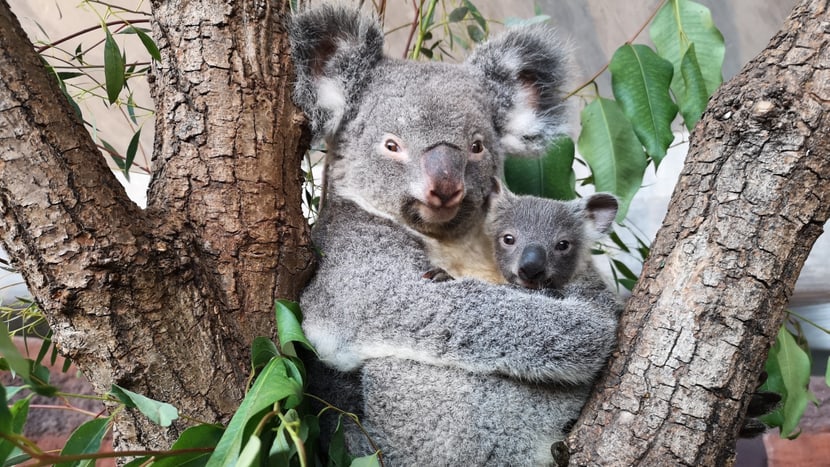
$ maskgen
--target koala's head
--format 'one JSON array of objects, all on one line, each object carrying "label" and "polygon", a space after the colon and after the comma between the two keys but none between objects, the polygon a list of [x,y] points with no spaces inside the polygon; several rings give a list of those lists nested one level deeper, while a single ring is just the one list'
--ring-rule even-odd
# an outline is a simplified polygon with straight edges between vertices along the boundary
[{"label": "koala's head", "polygon": [[566,202],[530,196],[521,196],[511,193],[495,180],[485,227],[488,235],[493,239],[496,259],[502,274],[508,282],[530,288],[563,288],[590,260],[590,247],[609,231],[618,209],[617,199],[612,195],[605,193],[598,193],[582,199]]},{"label": "koala's head", "polygon": [[461,64],[396,60],[383,56],[383,33],[377,22],[352,9],[327,5],[294,15],[289,28],[297,79],[293,100],[308,115],[315,136],[327,142],[329,166],[328,194],[350,199],[366,210],[404,224],[424,234],[438,238],[458,235],[483,218],[493,175],[500,175],[505,154],[534,156],[541,153],[552,137],[563,131],[566,119],[562,93],[566,67],[562,47],[549,29],[538,25],[510,31],[480,46]]}]

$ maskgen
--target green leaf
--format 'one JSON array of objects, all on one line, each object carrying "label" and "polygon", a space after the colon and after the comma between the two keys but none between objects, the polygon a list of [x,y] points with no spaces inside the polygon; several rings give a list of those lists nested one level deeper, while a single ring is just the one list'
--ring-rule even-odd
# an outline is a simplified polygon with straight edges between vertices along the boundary
[{"label": "green leaf", "polygon": [[828,357],[828,361],[826,367],[825,381],[827,386],[830,386],[830,357]]},{"label": "green leaf", "polygon": [[343,416],[342,415],[338,417],[338,423],[335,431],[329,444],[328,457],[329,455],[329,465],[333,467],[345,467],[351,465],[352,459],[346,450],[345,441],[345,437],[342,424],[343,420]]},{"label": "green leaf", "polygon": [[258,460],[262,443],[260,439],[257,435],[251,435],[239,456],[239,458],[235,464],[236,467],[247,467],[257,465],[259,464]]},{"label": "green leaf", "polygon": [[108,99],[110,104],[114,103],[117,99],[125,83],[125,61],[120,49],[107,28],[104,28],[106,33],[104,48],[104,61],[105,83]]},{"label": "green leaf", "polygon": [[[80,425],[69,437],[61,452],[61,455],[70,455],[89,454],[98,452],[101,446],[101,442],[108,429],[110,422],[110,418],[96,418]],[[73,467],[81,465],[83,461],[58,463],[56,467]]]},{"label": "green leaf", "polygon": [[723,36],[714,24],[709,10],[701,4],[687,0],[670,0],[659,11],[652,22],[650,29],[650,35],[660,55],[670,61],[675,69],[672,87],[676,95],[684,95],[685,91],[680,72],[681,61],[689,46],[695,44],[707,94],[711,95],[722,82],[722,69],[725,48]]},{"label": "green leaf", "polygon": [[[135,458],[122,466],[124,467],[141,467],[145,466],[150,458],[150,456],[145,456],[141,457]],[[157,465],[157,461],[151,464],[154,467]]]},{"label": "green leaf", "polygon": [[678,110],[669,93],[673,72],[672,64],[659,56],[646,46],[625,44],[615,52],[609,65],[612,79],[612,87],[615,98],[633,126],[635,132],[648,153],[658,166],[674,138],[671,128],[671,124]]},{"label": "green leaf", "polygon": [[255,338],[252,344],[251,355],[252,353],[252,368],[257,369],[263,367],[273,358],[280,355],[279,351],[274,343],[268,338],[260,336]]},{"label": "green leaf", "polygon": [[576,198],[575,185],[575,175],[573,169],[574,156],[575,150],[573,141],[569,137],[565,136],[554,140],[542,157],[532,158],[508,157],[504,165],[505,179],[510,190],[516,193],[531,195],[555,199],[568,200]]},{"label": "green leaf", "polygon": [[49,380],[49,370],[44,366],[35,362],[34,360],[25,358],[17,349],[12,340],[5,322],[0,319],[0,353],[4,358],[10,369],[14,373],[20,376],[23,381],[30,386],[31,390],[40,395],[51,397],[57,392],[57,388],[48,384]]},{"label": "green leaf", "polygon": [[124,158],[121,158],[118,152],[111,144],[104,140],[100,139],[101,143],[104,147],[109,155],[119,168],[119,169],[123,170],[125,166]]},{"label": "green leaf", "polygon": [[809,400],[810,359],[806,352],[800,347],[793,336],[786,328],[782,327],[779,331],[776,343],[780,346],[777,357],[782,381],[786,392],[786,396],[783,401],[783,413],[784,419],[781,429],[781,436],[789,436],[795,431]]},{"label": "green leaf", "polygon": [[639,277],[631,271],[624,263],[616,259],[612,259],[612,262],[617,271],[619,271],[625,278],[636,281]]},{"label": "green leaf", "polygon": [[581,114],[582,129],[577,143],[579,151],[590,167],[597,192],[611,192],[620,199],[620,207],[617,217],[618,222],[623,220],[633,197],[640,187],[647,164],[647,158],[630,122],[615,101],[604,98],[599,98],[584,108]]},{"label": "green leaf", "polygon": [[61,81],[64,81],[77,77],[85,75],[83,73],[73,72],[56,72],[56,74]]},{"label": "green leaf", "polygon": [[286,369],[282,359],[276,358],[271,360],[261,372],[250,390],[246,395],[230,422],[225,432],[208,461],[207,466],[214,467],[232,465],[237,461],[244,438],[244,430],[249,421],[265,409],[279,401],[293,395],[298,397],[302,396],[302,388],[287,376]]},{"label": "green leaf", "polygon": [[[0,433],[9,434],[21,434],[28,416],[29,407],[31,396],[19,400],[9,407],[6,392],[2,385],[0,385],[0,404],[3,404],[0,408]],[[3,438],[0,438],[0,462],[6,460],[15,450],[15,445]]]},{"label": "green leaf", "polygon": [[137,121],[135,113],[135,103],[132,91],[128,97],[127,103],[127,107],[128,115],[133,124],[137,124]]},{"label": "green leaf", "polygon": [[452,23],[462,21],[469,11],[466,7],[462,6],[454,9],[448,16],[448,21]]},{"label": "green leaf", "polygon": [[159,50],[157,46],[151,37],[146,33],[144,29],[134,27],[130,26],[120,33],[133,33],[137,34],[145,48],[153,59],[159,62],[161,61],[161,58]]},{"label": "green leaf", "polygon": [[287,436],[285,433],[285,425],[281,423],[275,435],[274,441],[272,442],[268,457],[270,465],[290,465],[290,458],[296,453],[296,449],[293,443],[289,443]]},{"label": "green leaf", "polygon": [[477,8],[471,1],[467,0],[463,0],[462,4],[468,9],[471,15],[475,20],[478,25],[485,34],[485,38],[488,31],[488,25],[486,20]]},{"label": "green leaf", "polygon": [[476,24],[468,24],[466,28],[470,38],[475,42],[479,43],[483,42],[486,38],[485,32],[480,29]]},{"label": "green leaf", "polygon": [[4,320],[0,320],[0,355],[4,357],[12,372],[18,374],[25,381],[30,378],[30,366],[26,359],[18,350],[11,338],[11,336]]},{"label": "green leaf", "polygon": [[[221,438],[224,432],[223,428],[215,425],[204,424],[191,427],[182,432],[179,438],[171,447],[171,451],[182,449],[207,448],[214,448]],[[207,461],[211,454],[211,452],[195,453],[189,453],[165,457],[157,460],[153,463],[153,467],[194,467],[206,465]]]},{"label": "green leaf", "polygon": [[133,136],[129,142],[126,154],[126,158],[123,169],[124,174],[125,178],[129,181],[129,170],[133,163],[137,150],[140,139],[141,129],[139,128],[137,132]]},{"label": "green leaf", "polygon": [[178,412],[175,407],[167,403],[156,401],[147,397],[125,389],[117,385],[113,384],[111,388],[111,394],[129,407],[138,409],[144,415],[155,423],[165,427],[169,426],[174,420],[178,419]]},{"label": "green leaf", "polygon": [[380,465],[378,458],[378,454],[374,452],[374,454],[357,458],[351,462],[350,467],[379,467]]},{"label": "green leaf", "polygon": [[292,343],[296,342],[301,344],[316,354],[316,351],[304,334],[301,327],[302,314],[298,303],[287,300],[279,299],[275,301],[275,312],[278,337],[281,351],[287,355],[296,356]]},{"label": "green leaf", "polygon": [[20,449],[15,447],[7,458],[5,463],[2,465],[7,466],[13,466],[20,465],[27,461],[31,459],[31,456],[27,454],[22,452]]},{"label": "green leaf", "polygon": [[683,83],[684,95],[677,96],[681,113],[684,119],[684,123],[688,130],[691,132],[705,110],[708,103],[709,93],[706,91],[701,70],[697,58],[694,44],[688,48],[683,57],[680,70]]}]

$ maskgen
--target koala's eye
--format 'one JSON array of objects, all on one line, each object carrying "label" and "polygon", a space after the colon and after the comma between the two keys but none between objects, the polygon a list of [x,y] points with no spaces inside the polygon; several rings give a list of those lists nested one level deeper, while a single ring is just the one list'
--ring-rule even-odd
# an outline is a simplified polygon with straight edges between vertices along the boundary
[{"label": "koala's eye", "polygon": [[479,140],[477,140],[472,143],[470,148],[470,152],[474,154],[480,154],[484,149],[483,143]]},{"label": "koala's eye", "polygon": [[515,242],[515,237],[509,234],[505,234],[502,238],[502,242],[506,245],[513,245]]},{"label": "koala's eye", "polygon": [[569,242],[565,240],[558,242],[555,248],[558,251],[565,251],[569,249],[570,247],[570,242]]},{"label": "koala's eye", "polygon": [[399,152],[400,150],[400,146],[394,141],[390,139],[388,139],[384,144],[384,146],[388,151],[393,152]]}]

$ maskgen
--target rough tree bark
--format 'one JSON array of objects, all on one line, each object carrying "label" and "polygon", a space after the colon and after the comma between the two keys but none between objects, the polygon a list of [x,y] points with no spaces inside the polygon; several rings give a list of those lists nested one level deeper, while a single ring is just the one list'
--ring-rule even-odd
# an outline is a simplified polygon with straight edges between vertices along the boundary
[{"label": "rough tree bark", "polygon": [[[154,33],[162,54],[162,62],[154,67],[154,96],[157,110],[153,173],[146,211],[131,203],[32,47],[5,1],[0,2],[0,230],[4,246],[46,315],[60,349],[75,362],[99,392],[107,392],[112,383],[186,409],[187,414],[206,421],[226,422],[241,400],[249,371],[249,344],[257,335],[274,336],[273,299],[296,298],[312,269],[313,256],[300,202],[302,175],[298,164],[309,139],[302,118],[290,101],[292,74],[283,25],[289,2],[202,0],[153,0]],[[128,412],[116,420],[116,441],[120,448],[167,448],[182,426],[162,429]]]},{"label": "rough tree bark", "polygon": [[621,346],[569,440],[572,465],[669,465],[714,466],[730,465],[734,457],[734,443],[748,400],[763,366],[768,349],[785,317],[785,308],[803,263],[830,213],[830,16],[827,0],[805,0],[796,8],[766,49],[717,92],[692,136],[689,154],[665,219],[621,323]]}]

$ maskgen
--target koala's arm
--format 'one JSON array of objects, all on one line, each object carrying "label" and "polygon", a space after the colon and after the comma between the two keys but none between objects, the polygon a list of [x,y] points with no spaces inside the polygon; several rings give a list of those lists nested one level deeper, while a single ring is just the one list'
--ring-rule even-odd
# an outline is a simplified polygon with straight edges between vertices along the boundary
[{"label": "koala's arm", "polygon": [[328,206],[335,215],[321,217],[315,232],[315,241],[323,254],[317,274],[303,294],[304,329],[325,362],[342,370],[357,368],[366,359],[385,357],[406,358],[430,364],[455,367],[476,373],[497,373],[530,380],[582,383],[591,381],[604,364],[615,343],[617,321],[612,309],[613,293],[608,290],[558,299],[513,286],[495,285],[468,279],[437,283],[419,278],[429,264],[421,244],[396,224],[372,216],[348,203]]}]

